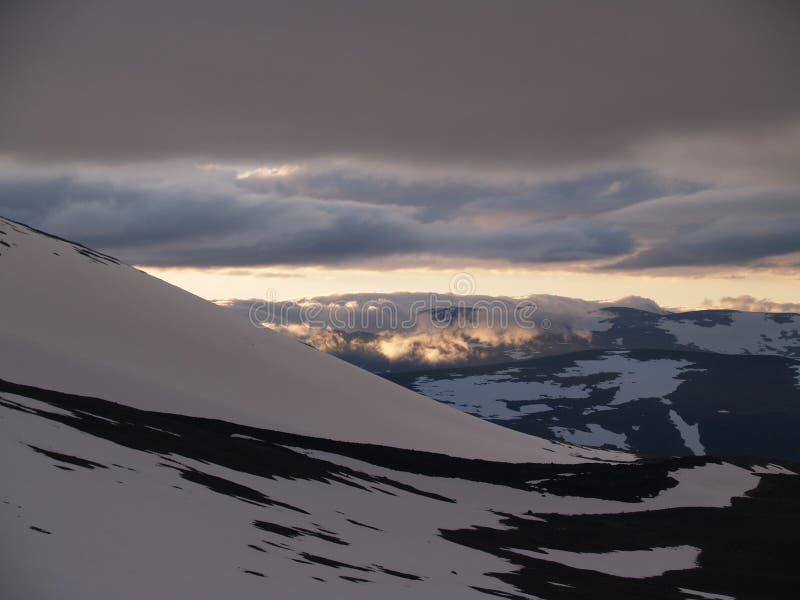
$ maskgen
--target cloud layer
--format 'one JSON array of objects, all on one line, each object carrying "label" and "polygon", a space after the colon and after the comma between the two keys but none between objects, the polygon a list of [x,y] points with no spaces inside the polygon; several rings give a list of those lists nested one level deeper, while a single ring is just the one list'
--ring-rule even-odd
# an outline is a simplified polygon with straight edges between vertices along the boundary
[{"label": "cloud layer", "polygon": [[529,181],[515,177],[454,179],[365,172],[359,165],[319,163],[299,164],[284,174],[248,175],[234,169],[173,163],[158,167],[36,168],[0,162],[0,214],[108,251],[131,263],[148,266],[243,267],[286,265],[406,266],[418,264],[457,268],[461,264],[566,266],[570,268],[649,272],[667,267],[746,266],[773,265],[772,258],[800,253],[800,203],[795,189],[722,188],[664,176],[638,166],[580,173],[565,179]]},{"label": "cloud layer", "polygon": [[736,297],[723,297],[716,303],[709,299],[703,304],[710,308],[716,308],[755,312],[778,313],[796,313],[800,314],[800,303],[796,302],[778,302],[765,298],[758,299],[750,295],[744,295]]},{"label": "cloud layer", "polygon": [[405,162],[486,165],[556,165],[597,160],[629,159],[635,149],[656,139],[700,132],[737,136],[739,143],[799,120],[800,82],[796,76],[796,58],[800,50],[800,10],[791,2],[708,1],[699,3],[561,2],[439,0],[258,1],[175,0],[163,3],[86,0],[65,2],[5,3],[0,35],[2,114],[0,121],[0,153],[44,159],[141,160],[180,156],[258,160],[295,160],[337,155]]},{"label": "cloud layer", "polygon": [[229,172],[205,174],[194,182],[177,185],[170,181],[123,181],[60,175],[21,177],[12,173],[0,179],[0,213],[116,253],[128,261],[149,266],[231,266],[368,263],[390,258],[432,254],[444,258],[498,261],[527,264],[573,262],[621,256],[633,250],[631,235],[611,224],[569,217],[544,222],[531,219],[490,229],[455,220],[431,220],[415,208],[395,205],[373,195],[374,203],[309,196],[301,184],[296,191],[291,180],[284,182],[279,190],[251,191]]},{"label": "cloud layer", "polygon": [[800,45],[800,10],[795,3],[778,1],[636,2],[416,0],[173,1],[70,0],[2,3],[0,33],[0,213],[99,248],[143,266],[238,267],[320,265],[375,267],[506,265],[632,273],[774,268],[796,274],[800,259],[800,80],[796,74]]},{"label": "cloud layer", "polygon": [[292,336],[321,350],[374,370],[417,367],[423,365],[453,365],[505,361],[514,356],[559,352],[584,346],[592,337],[591,329],[603,330],[602,322],[607,316],[602,309],[612,306],[621,306],[661,313],[666,312],[648,298],[630,297],[608,302],[589,301],[550,295],[533,295],[522,298],[500,296],[408,293],[370,294],[361,293],[304,298],[294,301],[226,300],[219,303],[253,322]]}]

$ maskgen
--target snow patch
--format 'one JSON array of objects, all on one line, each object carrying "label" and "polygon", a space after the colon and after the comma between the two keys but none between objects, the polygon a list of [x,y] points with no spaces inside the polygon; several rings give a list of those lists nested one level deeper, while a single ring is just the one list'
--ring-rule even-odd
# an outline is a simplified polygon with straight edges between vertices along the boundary
[{"label": "snow patch", "polygon": [[800,346],[800,317],[793,315],[787,315],[785,320],[777,321],[765,313],[733,312],[729,314],[730,324],[720,322],[707,327],[696,323],[690,318],[682,319],[661,319],[658,324],[659,328],[675,336],[678,344],[694,347],[699,349],[728,354],[757,354],[788,355],[791,350]]},{"label": "snow patch", "polygon": [[695,456],[705,455],[705,449],[700,440],[699,424],[689,425],[675,410],[669,410],[669,418],[678,430],[685,445]]},{"label": "snow patch", "polygon": [[683,545],[671,547],[658,547],[645,550],[627,551],[616,551],[605,553],[584,553],[545,548],[539,548],[540,552],[513,548],[508,549],[522,555],[537,559],[550,561],[574,568],[594,571],[616,576],[630,578],[645,578],[659,576],[669,571],[695,569],[698,565],[697,561],[701,549],[691,546]]},{"label": "snow patch", "polygon": [[596,447],[600,447],[608,445],[624,450],[630,449],[627,443],[627,436],[623,433],[616,433],[604,428],[598,424],[587,424],[588,432],[582,430],[556,426],[551,426],[550,429],[554,435],[567,442],[576,444]]},{"label": "snow patch", "polygon": [[597,359],[576,361],[575,366],[562,371],[559,376],[583,377],[609,373],[618,375],[612,380],[602,382],[595,387],[602,389],[611,389],[618,388],[613,400],[608,405],[613,406],[635,401],[644,398],[662,398],[676,391],[683,381],[677,377],[694,364],[689,361],[668,359],[639,360],[633,359],[624,352],[615,351],[606,353]]},{"label": "snow patch", "polygon": [[796,473],[780,465],[777,465],[773,463],[769,463],[766,467],[758,465],[753,465],[750,470],[758,474],[771,474],[792,475],[796,475]]},{"label": "snow patch", "polygon": [[417,378],[413,384],[414,389],[440,402],[449,404],[461,410],[483,418],[503,420],[517,419],[526,414],[552,410],[548,406],[538,403],[509,408],[509,402],[513,402],[568,398],[580,399],[589,397],[589,390],[584,386],[570,386],[551,381],[540,382],[515,380],[507,370],[490,375],[481,375],[469,376],[456,379],[433,379],[425,376]]},{"label": "snow patch", "polygon": [[[706,592],[704,592],[687,588],[678,588],[680,592],[694,596],[697,598],[700,598],[708,600],[736,600],[734,597],[726,595]],[[697,600],[694,598],[690,598],[686,600]]]}]

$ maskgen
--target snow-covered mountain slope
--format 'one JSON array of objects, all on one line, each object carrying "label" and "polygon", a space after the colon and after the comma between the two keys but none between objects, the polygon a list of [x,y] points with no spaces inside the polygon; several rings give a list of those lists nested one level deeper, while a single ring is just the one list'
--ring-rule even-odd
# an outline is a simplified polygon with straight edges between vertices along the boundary
[{"label": "snow-covered mountain slope", "polygon": [[497,463],[306,437],[225,422],[137,409],[102,400],[0,381],[0,596],[5,600],[201,599],[264,597],[303,600],[489,598],[566,600],[584,598],[792,598],[800,581],[794,564],[800,480],[789,468],[764,461],[724,461],[694,458],[650,462],[565,465]]},{"label": "snow-covered mountain slope", "polygon": [[[793,463],[752,459],[686,458],[654,461],[548,443],[461,414],[282,337],[251,328],[239,318],[88,249],[6,222],[0,224],[0,449],[0,597],[4,600],[101,600],[259,598],[306,600],[487,598],[565,600],[588,598],[702,599],[793,598],[800,580],[794,565],[800,481]],[[629,462],[589,460],[610,457]]]},{"label": "snow-covered mountain slope", "polygon": [[70,242],[52,237],[5,219],[0,222],[0,280],[4,283],[0,303],[0,345],[5,350],[0,366],[0,378],[17,383],[96,397],[143,409],[221,419],[269,429],[355,442],[370,443],[490,460],[574,463],[592,459],[631,460],[627,454],[599,452],[561,445],[508,430],[451,409],[284,336],[255,327],[223,309],[106,256]]}]

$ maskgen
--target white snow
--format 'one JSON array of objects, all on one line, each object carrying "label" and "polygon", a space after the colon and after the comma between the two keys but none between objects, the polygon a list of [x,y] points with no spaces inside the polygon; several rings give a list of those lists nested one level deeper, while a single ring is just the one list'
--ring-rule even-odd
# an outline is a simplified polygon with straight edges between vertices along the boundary
[{"label": "white snow", "polygon": [[763,354],[786,355],[790,349],[800,347],[800,317],[795,315],[786,315],[787,323],[778,322],[764,313],[735,312],[730,314],[731,325],[717,324],[707,327],[693,323],[690,319],[681,320],[661,319],[657,326],[675,336],[679,344],[695,346],[700,349],[729,354]]},{"label": "white snow", "polygon": [[616,551],[605,553],[581,553],[540,547],[540,552],[511,548],[512,551],[529,557],[551,561],[575,568],[599,572],[620,577],[635,578],[644,578],[662,575],[668,571],[693,569],[697,567],[697,559],[700,553],[700,549],[692,546],[685,545],[670,547],[659,547],[645,550],[627,551]]},{"label": "white snow", "polygon": [[678,588],[680,592],[687,594],[694,597],[686,600],[695,600],[698,598],[710,600],[736,600],[734,597],[727,595],[699,591],[687,588]]},{"label": "white snow", "polygon": [[576,444],[600,447],[605,445],[609,445],[624,450],[629,449],[627,442],[627,436],[623,433],[618,434],[605,428],[598,424],[589,423],[585,425],[589,431],[556,426],[549,427],[553,434],[567,442]]},{"label": "white snow", "polygon": [[700,440],[699,423],[692,425],[688,424],[675,410],[670,410],[669,415],[670,419],[679,432],[685,445],[695,456],[705,455],[705,449]]},{"label": "white snow", "polygon": [[504,354],[513,360],[523,360],[531,358],[535,356],[539,352],[527,352],[523,350],[518,349],[504,351]]},{"label": "white snow", "polygon": [[760,474],[775,474],[790,475],[797,474],[783,466],[770,463],[765,467],[757,465],[752,466],[750,469],[752,472]]},{"label": "white snow", "polygon": [[532,401],[544,399],[573,398],[585,398],[589,396],[589,389],[584,386],[575,386],[563,385],[554,381],[537,382],[514,379],[507,370],[490,375],[478,375],[449,379],[434,379],[423,376],[416,379],[413,384],[414,389],[441,402],[446,402],[464,411],[484,418],[501,419],[515,419],[525,414],[552,410],[548,406],[540,404],[521,405],[518,410],[508,408],[507,401]]},{"label": "white snow", "polygon": [[456,499],[469,498],[468,502],[481,506],[498,505],[498,499],[502,497],[502,507],[497,510],[522,516],[529,510],[537,514],[603,514],[635,512],[683,507],[726,507],[731,505],[732,498],[743,496],[759,484],[759,475],[747,469],[727,463],[711,463],[698,467],[678,469],[669,475],[679,483],[655,496],[633,503],[619,501],[526,492],[486,483],[481,483],[454,478],[441,478],[415,474],[401,473],[380,467],[355,459],[321,451],[302,451],[307,455],[374,475],[390,477],[413,487]]},{"label": "white snow", "polygon": [[638,360],[630,357],[626,352],[616,351],[606,353],[597,359],[575,361],[577,365],[564,370],[558,375],[583,377],[600,374],[611,373],[618,375],[614,379],[600,383],[596,387],[603,389],[619,388],[609,406],[618,405],[644,398],[662,398],[674,392],[684,382],[677,377],[693,365],[690,361],[667,359]]},{"label": "white snow", "polygon": [[618,453],[580,451],[580,456],[559,445],[501,427],[450,408],[277,333],[253,326],[233,313],[125,265],[99,264],[73,251],[70,244],[0,221],[4,240],[14,246],[0,255],[0,276],[4,283],[0,304],[2,314],[14,316],[0,321],[0,347],[8,349],[0,366],[0,378],[64,392],[98,397],[139,408],[228,420],[232,422],[314,436],[408,448],[474,458],[508,461],[580,462],[596,458],[629,460],[633,457]]},{"label": "white snow", "polygon": [[[392,488],[393,496],[327,482],[260,478],[176,456],[164,457],[132,450],[29,415],[0,407],[0,479],[3,483],[0,506],[0,579],[3,599],[61,598],[137,600],[143,598],[193,598],[202,599],[266,597],[280,589],[279,597],[294,600],[340,598],[395,598],[486,597],[469,587],[473,585],[514,592],[484,572],[511,572],[513,565],[495,556],[448,542],[438,535],[439,527],[458,528],[475,524],[497,527],[501,518],[464,496],[457,506]],[[158,466],[167,459],[255,489],[311,513],[306,515],[279,507],[258,507],[211,491],[180,478],[175,470]],[[334,544],[314,537],[280,538],[252,527],[256,519],[287,526],[330,530],[350,545]],[[124,468],[63,471],[52,466],[53,460],[30,449],[27,444],[72,454],[107,465],[117,463]],[[369,571],[295,562],[302,551],[364,568]],[[382,573],[375,565],[424,577],[413,582]],[[340,575],[361,577],[373,582],[367,587],[340,579]],[[379,528],[380,532],[351,523],[348,518]],[[267,579],[245,574],[244,569],[264,573]],[[51,536],[29,530],[32,525],[51,532]],[[284,548],[266,545],[264,539],[284,544]],[[312,579],[312,575],[326,579],[324,586]],[[255,544],[268,552],[253,550],[248,544]]]},{"label": "white snow", "polygon": [[585,416],[597,412],[601,412],[617,410],[616,406],[602,405],[595,405],[583,410],[581,415]]},{"label": "white snow", "polygon": [[[437,477],[396,471],[332,453],[297,449],[304,454],[362,472],[377,482],[384,477],[404,485],[456,500],[453,504],[392,487],[393,496],[377,492],[388,484],[375,482],[372,490],[332,481],[259,477],[176,455],[161,456],[121,446],[26,412],[0,406],[0,523],[4,541],[0,546],[0,577],[8,600],[26,600],[30,598],[133,599],[158,597],[208,600],[224,597],[263,597],[276,592],[289,600],[399,598],[484,598],[471,585],[515,594],[516,590],[487,573],[511,573],[519,566],[496,556],[444,540],[439,530],[478,527],[502,528],[503,513],[538,520],[536,515],[626,513],[689,506],[724,507],[759,484],[760,474],[726,463],[675,471],[676,486],[637,503],[540,493],[451,477]],[[689,550],[655,549],[638,553],[586,555],[547,549],[538,557],[610,573],[624,568],[627,577],[647,576],[645,569],[689,568]],[[181,478],[177,472],[158,463],[180,464],[245,486],[309,513],[304,514],[278,506],[256,506],[216,492]],[[253,528],[254,519],[318,532],[324,528],[348,543],[344,546],[311,536],[285,538]],[[54,460],[32,450],[28,444],[109,465],[108,469],[62,471],[53,466]],[[324,565],[295,562],[305,552],[353,565],[336,569]],[[380,570],[379,566],[423,577],[421,581],[401,580]],[[372,581],[368,587],[344,580],[339,576],[356,576]],[[34,407],[37,402],[17,396],[18,403]],[[265,574],[266,578],[248,575],[245,569]],[[34,526],[51,532],[51,536],[29,529]],[[353,524],[348,518],[378,529]],[[324,586],[310,577],[324,578]]]}]

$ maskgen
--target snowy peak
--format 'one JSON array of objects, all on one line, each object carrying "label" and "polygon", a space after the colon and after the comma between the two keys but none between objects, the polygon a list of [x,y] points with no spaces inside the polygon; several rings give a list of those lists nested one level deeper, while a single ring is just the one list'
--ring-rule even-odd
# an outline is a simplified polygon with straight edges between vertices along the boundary
[{"label": "snowy peak", "polygon": [[750,354],[771,355],[800,358],[800,315],[792,313],[773,313],[743,312],[732,310],[706,310],[681,313],[659,314],[626,307],[609,307],[599,313],[595,325],[591,326],[592,334],[591,344],[595,347],[623,347],[629,349],[658,349],[697,350],[727,354]]}]

